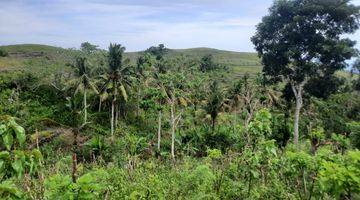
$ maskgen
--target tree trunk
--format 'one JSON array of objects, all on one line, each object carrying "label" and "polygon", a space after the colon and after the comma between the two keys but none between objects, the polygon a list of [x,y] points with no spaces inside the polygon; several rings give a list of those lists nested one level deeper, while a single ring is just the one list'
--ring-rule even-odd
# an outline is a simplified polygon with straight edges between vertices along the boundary
[{"label": "tree trunk", "polygon": [[302,84],[298,85],[296,85],[292,84],[292,89],[294,93],[296,101],[296,106],[294,116],[294,144],[297,145],[298,145],[299,139],[299,125],[300,111],[302,107]]},{"label": "tree trunk", "polygon": [[140,86],[138,86],[137,97],[137,101],[136,116],[137,120],[138,118],[140,114],[139,115],[140,107],[140,101],[139,103],[140,99]]},{"label": "tree trunk", "polygon": [[102,100],[100,96],[99,99],[99,103],[98,112],[101,112],[102,104]]},{"label": "tree trunk", "polygon": [[294,144],[298,145],[299,135],[299,124],[300,112],[302,105],[301,97],[300,100],[297,96],[296,101],[296,106],[294,118]]},{"label": "tree trunk", "polygon": [[119,104],[120,103],[116,104],[115,105],[115,121],[114,126],[115,130],[116,130],[118,122],[120,110],[119,112],[119,106],[120,108]]},{"label": "tree trunk", "polygon": [[115,104],[115,97],[112,101],[111,116],[111,134],[113,140],[114,138],[114,118]]},{"label": "tree trunk", "polygon": [[216,118],[214,117],[212,117],[212,133],[214,133],[215,129]]},{"label": "tree trunk", "polygon": [[117,91],[117,87],[116,87],[117,85],[115,81],[113,81],[113,86],[114,90],[112,103],[111,114],[111,132],[112,140],[114,140],[114,134],[116,123],[115,119],[116,115],[115,111],[116,103]]},{"label": "tree trunk", "polygon": [[87,97],[86,99],[87,95],[87,92],[85,88],[84,90],[84,98],[83,96],[84,100],[83,98],[84,104],[84,124],[88,123],[87,122]]},{"label": "tree trunk", "polygon": [[160,154],[161,137],[161,124],[162,116],[162,112],[160,109],[158,119],[158,127],[157,138],[158,136],[157,147]]}]

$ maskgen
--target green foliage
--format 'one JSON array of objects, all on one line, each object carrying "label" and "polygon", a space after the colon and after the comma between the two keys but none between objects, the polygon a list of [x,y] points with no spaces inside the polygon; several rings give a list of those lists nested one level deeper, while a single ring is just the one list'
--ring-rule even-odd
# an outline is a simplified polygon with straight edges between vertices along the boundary
[{"label": "green foliage", "polygon": [[169,49],[168,49],[163,45],[165,44],[160,44],[157,46],[153,46],[151,47],[146,50],[145,49],[145,53],[148,53],[154,56],[157,60],[161,60],[164,56],[167,52],[168,54]]},{"label": "green foliage", "polygon": [[319,172],[319,180],[321,188],[336,198],[340,198],[343,195],[350,197],[352,193],[353,194],[359,194],[360,190],[360,151],[349,151],[342,157],[336,162],[323,161],[322,168]]},{"label": "green foliage", "polygon": [[272,131],[271,128],[272,121],[271,120],[272,117],[270,112],[266,109],[262,109],[256,113],[253,121],[251,122],[250,123],[248,128],[252,138],[255,140],[258,140],[262,138],[269,138],[269,135],[270,137]]},{"label": "green foliage", "polygon": [[8,116],[2,116],[0,123],[0,134],[2,137],[2,144],[5,146],[6,150],[0,151],[0,197],[3,199],[23,199],[23,193],[20,188],[14,184],[14,178],[23,178],[25,174],[30,175],[28,176],[33,177],[37,175],[41,168],[43,159],[41,152],[37,149],[29,150],[23,150],[26,138],[25,132],[24,128],[16,123],[15,118]]},{"label": "green foliage", "polygon": [[223,106],[223,102],[224,98],[223,92],[220,87],[218,82],[216,81],[214,81],[210,86],[208,93],[208,102],[205,108],[205,109],[208,114],[210,114],[212,121],[212,127],[214,131],[217,116]]},{"label": "green foliage", "polygon": [[[17,59],[12,56],[0,59],[0,71],[4,65],[8,72],[0,74],[0,113],[17,117],[5,117],[0,119],[0,199],[332,199],[355,199],[359,197],[359,168],[358,135],[360,102],[358,93],[348,88],[346,93],[337,87],[341,82],[333,72],[344,67],[344,60],[353,54],[353,42],[338,36],[356,29],[358,25],[353,22],[358,16],[358,8],[351,6],[347,1],[335,6],[334,2],[293,0],[295,1],[277,1],[259,26],[257,35],[253,39],[265,65],[264,71],[275,78],[280,75],[291,80],[288,84],[266,85],[270,81],[261,74],[253,76],[262,67],[255,54],[230,52],[204,48],[179,50],[169,50],[163,45],[151,47],[144,52],[125,53],[125,47],[118,44],[111,44],[107,52],[85,41],[81,46],[81,50],[70,50],[38,45],[22,45],[1,47],[9,52],[14,52],[21,58]],[[305,81],[305,90],[318,98],[304,98],[303,114],[304,120],[300,121],[303,141],[297,146],[287,144],[291,129],[289,116],[293,110],[290,104],[293,100],[292,84]],[[281,90],[285,91],[284,95],[287,103],[278,98]],[[26,71],[15,71],[20,65],[26,66]],[[88,110],[90,120],[82,123],[81,115],[86,119]],[[33,135],[26,141],[25,129]],[[233,67],[231,73],[221,66]],[[71,66],[76,67],[74,74],[71,70]],[[211,117],[213,127],[208,125]],[[339,93],[329,96],[334,90]],[[108,124],[111,117],[111,130]]]},{"label": "green foliage", "polygon": [[94,45],[88,42],[85,42],[81,43],[80,47],[81,51],[84,51],[86,53],[91,53],[95,52],[99,50],[97,45]]},{"label": "green foliage", "polygon": [[23,199],[24,194],[23,193],[14,183],[13,180],[7,180],[0,183],[0,198],[6,200],[10,200]]},{"label": "green foliage", "polygon": [[8,52],[6,50],[0,49],[0,57],[4,57],[8,56]]},{"label": "green foliage", "polygon": [[[257,33],[252,40],[263,61],[265,73],[276,78],[283,76],[294,82],[302,83],[308,77],[314,77],[322,70],[326,71],[325,75],[332,75],[336,70],[346,68],[345,60],[351,58],[356,52],[354,48],[355,43],[348,39],[340,39],[339,36],[346,33],[351,33],[358,29],[359,8],[346,1],[339,6],[337,2],[313,1],[296,0],[294,1],[279,1],[274,3],[270,10],[269,15],[265,16],[262,21],[257,27]],[[320,62],[312,62],[317,59]],[[300,56],[305,54],[308,56]]]},{"label": "green foliage", "polygon": [[348,123],[347,125],[351,132],[350,133],[350,137],[352,145],[356,148],[360,149],[360,123],[358,122],[350,122],[352,123]]},{"label": "green foliage", "polygon": [[214,70],[218,68],[219,66],[218,64],[213,61],[213,57],[210,53],[209,55],[205,55],[205,56],[201,58],[200,65],[200,71],[205,72]]},{"label": "green foliage", "polygon": [[222,157],[222,152],[220,150],[216,149],[208,149],[207,152],[207,157],[211,158],[212,159],[218,159]]},{"label": "green foliage", "polygon": [[45,180],[45,192],[44,196],[49,199],[58,199],[62,200],[75,199],[97,199],[103,196],[107,189],[106,182],[105,182],[108,177],[108,173],[103,170],[95,170],[85,174],[78,178],[77,182],[73,183],[70,176],[55,175]]},{"label": "green foliage", "polygon": [[12,150],[15,143],[19,144],[20,148],[23,147],[26,139],[25,131],[24,128],[19,125],[15,122],[15,118],[7,116],[3,116],[0,120],[0,134],[2,138],[2,144],[5,145],[5,146],[8,151]]}]

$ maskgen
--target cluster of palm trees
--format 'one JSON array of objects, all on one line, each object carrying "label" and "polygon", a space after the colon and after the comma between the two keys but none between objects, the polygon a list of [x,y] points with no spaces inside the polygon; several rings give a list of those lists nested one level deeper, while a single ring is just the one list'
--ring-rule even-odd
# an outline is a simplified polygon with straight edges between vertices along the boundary
[{"label": "cluster of palm trees", "polygon": [[[119,117],[125,117],[126,113],[126,105],[130,97],[136,104],[136,116],[139,116],[140,106],[145,112],[149,106],[153,105],[152,109],[158,112],[157,133],[157,148],[160,153],[161,145],[161,135],[165,108],[169,111],[168,115],[170,128],[169,130],[171,137],[171,158],[175,160],[175,137],[177,129],[182,120],[186,107],[191,106],[195,117],[198,107],[202,106],[211,119],[212,132],[215,131],[216,120],[220,112],[228,108],[233,112],[241,104],[247,114],[244,120],[246,126],[251,119],[254,112],[259,104],[256,89],[250,82],[248,76],[246,76],[227,92],[222,87],[216,77],[204,75],[205,73],[201,71],[201,66],[204,67],[200,61],[200,67],[195,69],[191,68],[194,64],[190,62],[178,59],[173,62],[164,59],[164,54],[168,51],[162,46],[156,47],[152,47],[137,59],[135,66],[131,65],[130,60],[124,58],[125,47],[119,44],[110,44],[109,48],[107,52],[103,51],[106,55],[108,70],[97,70],[97,79],[92,79],[94,75],[89,68],[87,56],[81,54],[75,60],[75,71],[74,78],[69,81],[67,85],[74,89],[74,94],[82,93],[83,97],[82,103],[83,125],[88,123],[88,105],[87,101],[89,92],[95,93],[99,100],[98,107],[99,113],[102,109],[102,104],[105,103],[110,110],[110,116],[111,138],[114,139],[115,132],[118,125]],[[58,87],[59,83],[55,81],[52,85]],[[175,66],[173,71],[168,71],[171,69],[170,65]],[[90,52],[82,52],[88,55]],[[131,91],[136,94],[130,95]],[[179,66],[177,69],[175,65]]]},{"label": "cluster of palm trees", "polygon": [[88,124],[88,109],[89,105],[87,104],[88,92],[93,92],[99,96],[99,111],[101,111],[102,103],[110,97],[111,99],[111,135],[114,136],[114,134],[120,112],[120,106],[126,102],[128,98],[128,93],[127,88],[132,84],[132,71],[131,71],[128,59],[123,59],[125,48],[119,44],[110,44],[108,53],[107,54],[108,64],[109,68],[107,74],[100,74],[95,82],[91,77],[91,73],[89,68],[88,59],[83,53],[77,56],[73,65],[72,65],[75,69],[75,73],[72,79],[68,81],[65,87],[57,86],[59,85],[58,76],[52,84],[54,87],[60,90],[64,90],[72,88],[74,89],[74,95],[81,93],[83,94],[83,107],[82,111],[83,115],[83,124]]}]

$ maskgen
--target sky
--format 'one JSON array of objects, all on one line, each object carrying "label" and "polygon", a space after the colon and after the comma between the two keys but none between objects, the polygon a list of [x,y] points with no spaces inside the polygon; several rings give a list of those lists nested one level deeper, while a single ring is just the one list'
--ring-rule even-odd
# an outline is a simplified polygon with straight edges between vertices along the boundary
[{"label": "sky", "polygon": [[[268,12],[273,0],[101,0],[0,0],[0,45],[31,43],[36,44],[45,44],[69,48],[78,48],[82,42],[87,41],[106,49],[110,42],[119,43],[125,46],[128,51],[138,51],[162,43],[169,48],[176,49],[198,47],[208,47],[220,49],[247,52],[255,51],[250,39],[255,32],[255,27]],[[360,30],[349,37],[360,42]],[[352,0],[353,4],[360,5],[360,0]]]}]

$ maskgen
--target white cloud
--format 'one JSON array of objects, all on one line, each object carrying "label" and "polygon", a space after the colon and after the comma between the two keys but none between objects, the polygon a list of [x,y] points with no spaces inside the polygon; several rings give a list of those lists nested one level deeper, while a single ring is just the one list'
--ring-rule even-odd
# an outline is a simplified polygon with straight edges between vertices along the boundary
[{"label": "white cloud", "polygon": [[[0,44],[27,43],[39,43],[67,47],[75,47],[85,40],[99,45],[103,48],[107,47],[110,42],[116,42],[124,44],[131,51],[140,50],[159,43],[163,43],[171,48],[185,48],[202,46],[239,51],[254,51],[250,39],[255,31],[255,26],[266,12],[271,0],[253,1],[223,0],[225,1],[205,0],[192,1],[186,0],[165,2],[158,0],[149,2],[144,0],[127,2],[123,0],[116,3],[103,3],[105,1],[65,0],[45,1],[41,4],[27,4],[26,1],[2,2],[0,9]],[[359,34],[351,38],[360,38]],[[232,8],[235,5],[242,8]],[[228,11],[225,9],[233,9]]]}]

